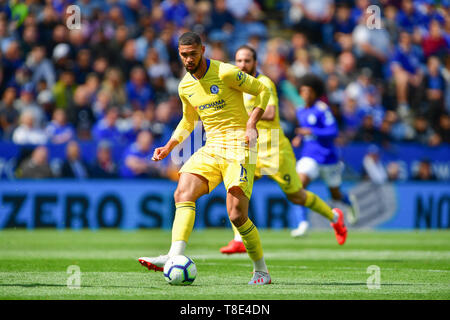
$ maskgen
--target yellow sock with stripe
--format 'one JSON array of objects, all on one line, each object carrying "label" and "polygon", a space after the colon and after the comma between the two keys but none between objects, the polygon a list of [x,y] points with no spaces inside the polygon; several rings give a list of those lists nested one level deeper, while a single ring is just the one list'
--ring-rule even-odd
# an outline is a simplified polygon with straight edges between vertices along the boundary
[{"label": "yellow sock with stripe", "polygon": [[245,247],[250,258],[254,264],[254,271],[259,271],[268,272],[263,257],[263,253],[262,246],[260,238],[259,233],[256,227],[250,219],[248,219],[244,224],[237,228],[242,238]]},{"label": "yellow sock with stripe", "polygon": [[172,242],[179,241],[183,241],[188,242],[189,237],[193,229],[195,220],[195,202],[188,201],[184,202],[180,202],[175,204],[176,208],[176,211],[172,229]]},{"label": "yellow sock with stripe", "polygon": [[335,216],[333,212],[331,207],[317,195],[309,191],[305,190],[307,197],[306,196],[305,206],[327,218],[328,220],[333,221]]}]

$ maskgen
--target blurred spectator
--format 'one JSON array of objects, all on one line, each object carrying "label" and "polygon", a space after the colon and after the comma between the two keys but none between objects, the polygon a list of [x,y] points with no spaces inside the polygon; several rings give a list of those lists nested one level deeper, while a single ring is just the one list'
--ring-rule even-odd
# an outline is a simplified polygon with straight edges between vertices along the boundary
[{"label": "blurred spectator", "polygon": [[136,56],[139,61],[143,62],[146,57],[148,50],[152,49],[156,50],[161,60],[168,62],[169,58],[168,53],[163,41],[159,38],[157,36],[154,29],[148,26],[143,32],[142,36],[138,37],[136,41]]},{"label": "blurred spectator", "polygon": [[443,113],[439,118],[439,124],[437,127],[436,131],[440,138],[443,143],[450,143],[450,117],[448,113]]},{"label": "blurred spectator", "polygon": [[228,41],[232,35],[234,28],[234,18],[230,11],[227,8],[226,0],[215,0],[211,14],[210,24],[208,25],[207,29],[209,36],[209,38],[215,41]]},{"label": "blurred spectator", "polygon": [[450,50],[450,45],[443,36],[440,22],[437,20],[432,20],[429,25],[429,34],[423,39],[422,44],[423,51],[425,58],[427,58],[432,55],[436,55],[441,56],[444,54],[448,54],[449,48]]},{"label": "blurred spectator", "polygon": [[409,33],[413,33],[416,27],[422,21],[420,14],[415,10],[414,4],[412,0],[401,0],[401,6],[398,12],[397,17],[397,23],[401,29]]},{"label": "blurred spectator", "polygon": [[19,118],[20,114],[14,106],[14,102],[16,95],[16,90],[13,86],[6,89],[0,102],[0,123],[3,139],[7,140],[11,140],[12,134],[18,123]]},{"label": "blurred spectator", "polygon": [[128,107],[127,101],[127,97],[124,85],[122,72],[116,68],[111,68],[106,71],[104,82],[103,80],[100,90],[108,94],[111,105],[117,106],[121,113],[127,111]]},{"label": "blurred spectator", "polygon": [[255,2],[252,0],[226,0],[226,6],[228,11],[237,19],[242,19],[252,10],[250,9],[256,10],[255,6]]},{"label": "blurred spectator", "polygon": [[107,141],[100,141],[97,148],[96,158],[94,163],[91,169],[91,178],[105,179],[118,178],[118,170],[117,166],[113,160],[112,155],[112,144]]},{"label": "blurred spectator", "polygon": [[71,104],[73,102],[73,98],[76,87],[74,74],[70,69],[62,71],[56,84],[53,86],[52,91],[55,100],[55,104],[56,108],[60,108],[67,109]]},{"label": "blurred spectator", "polygon": [[398,162],[394,161],[388,163],[386,169],[388,180],[392,182],[401,180],[401,175],[400,166]]},{"label": "blurred spectator", "polygon": [[30,53],[26,61],[26,66],[31,70],[33,74],[32,78],[32,82],[36,88],[40,80],[44,80],[47,88],[52,88],[56,81],[56,76],[54,68],[52,63],[50,59],[46,58],[46,47],[42,44],[38,44],[32,48]]},{"label": "blurred spectator", "polygon": [[365,99],[366,103],[365,105],[361,106],[361,111],[365,114],[371,114],[373,118],[375,126],[378,128],[380,128],[384,118],[385,112],[385,108],[380,104],[378,92],[374,86],[371,86],[367,91],[365,95]]},{"label": "blurred spectator", "polygon": [[302,31],[306,33],[309,41],[316,43],[321,43],[323,39],[323,26],[331,21],[333,17],[334,11],[334,0],[325,0],[321,1],[311,0],[298,0],[292,1],[290,2],[296,7],[299,12],[300,18],[298,22],[294,27],[297,30]]},{"label": "blurred spectator", "polygon": [[60,109],[56,109],[53,114],[52,121],[47,125],[46,129],[46,133],[48,137],[50,143],[57,144],[63,144],[75,138],[75,131],[72,125],[67,123],[66,114],[64,110]]},{"label": "blurred spectator", "polygon": [[80,139],[85,140],[91,139],[91,131],[93,124],[94,126],[95,118],[90,103],[90,98],[88,93],[88,89],[84,86],[81,86],[76,89],[73,100],[73,104],[68,108],[67,113],[69,121],[74,127],[76,131],[77,135]]},{"label": "blurred spectator", "polygon": [[121,166],[120,173],[121,177],[126,178],[141,178],[160,177],[161,173],[159,168],[159,164],[152,161],[151,158],[153,154],[153,135],[148,131],[141,131],[137,137],[136,142],[130,145],[124,153],[123,162]]},{"label": "blurred spectator", "polygon": [[444,98],[446,86],[446,82],[441,72],[441,64],[439,59],[435,56],[429,56],[427,63],[427,69],[423,81],[423,85],[425,92],[425,98],[422,100],[427,103],[422,108],[426,113],[429,120],[433,122],[438,121],[439,116],[445,109],[444,102]]},{"label": "blurred spectator", "polygon": [[378,185],[381,185],[387,182],[388,178],[385,167],[381,162],[380,158],[379,149],[376,145],[370,145],[366,154],[363,159],[363,165],[365,176],[367,176],[370,181]]},{"label": "blurred spectator", "polygon": [[61,178],[69,178],[84,179],[88,178],[90,174],[88,165],[83,161],[81,157],[79,144],[73,140],[67,144],[66,149],[66,158],[63,163],[61,169]]},{"label": "blurred spectator", "polygon": [[358,141],[368,143],[377,143],[379,139],[379,133],[375,126],[372,115],[368,114],[363,117],[361,125],[355,137],[355,140]]},{"label": "blurred spectator", "polygon": [[343,135],[344,134],[347,141],[353,139],[359,130],[361,126],[364,116],[364,112],[358,108],[357,102],[355,98],[349,96],[343,101],[345,101],[342,107]]},{"label": "blurred spectator", "polygon": [[77,55],[76,64],[74,68],[75,82],[78,84],[84,84],[86,81],[88,74],[92,72],[93,71],[92,67],[91,58],[91,51],[88,49],[81,49],[78,53]]},{"label": "blurred spectator", "polygon": [[375,78],[382,78],[383,74],[382,72],[384,63],[388,60],[388,53],[390,50],[390,45],[389,35],[384,28],[377,28],[369,29],[368,24],[368,20],[372,14],[372,13],[365,11],[359,19],[358,24],[353,31],[353,39],[355,52],[358,57],[358,67],[362,68],[366,67],[372,70]]},{"label": "blurred spectator", "polygon": [[165,20],[175,23],[179,27],[184,26],[185,19],[189,16],[189,11],[184,1],[176,0],[163,0],[161,4],[161,8],[164,14]]},{"label": "blurred spectator", "polygon": [[55,108],[54,99],[53,100],[53,95],[50,89],[44,89],[39,92],[37,96],[36,101],[44,113],[46,119],[51,119],[51,116]]},{"label": "blurred spectator", "polygon": [[117,107],[110,107],[106,112],[105,116],[96,123],[93,128],[92,133],[92,138],[96,141],[106,140],[112,142],[121,142],[122,138],[120,133],[117,127],[117,120],[119,115]]},{"label": "blurred spectator", "polygon": [[131,71],[132,70],[136,67],[141,66],[141,62],[137,60],[136,56],[136,41],[133,39],[131,39],[126,41],[122,50],[122,54],[119,60],[119,64],[118,65],[123,74],[125,79],[129,79]]},{"label": "blurred spectator", "polygon": [[432,169],[430,160],[426,159],[422,159],[418,165],[417,169],[414,173],[412,179],[418,181],[432,181],[436,180],[436,176],[434,174]]},{"label": "blurred spectator", "polygon": [[4,50],[2,62],[3,74],[3,81],[8,84],[12,78],[13,79],[16,70],[21,67],[24,62],[23,60],[22,53],[20,50],[20,46],[18,42],[14,40],[8,42],[8,44]]},{"label": "blurred spectator", "polygon": [[22,162],[17,170],[17,177],[25,179],[40,179],[53,178],[54,176],[49,165],[48,160],[48,151],[47,147],[43,146],[37,146],[33,151],[30,158]]},{"label": "blurred spectator", "polygon": [[32,84],[29,83],[21,88],[20,95],[19,99],[16,100],[14,104],[15,108],[21,113],[28,111],[32,111],[35,122],[36,127],[42,127],[45,119],[45,115],[42,109],[36,102],[34,98],[34,89]]},{"label": "blurred spectator", "polygon": [[438,145],[441,141],[440,137],[439,137],[431,127],[426,117],[422,115],[415,116],[414,123],[415,135],[414,139],[420,143],[426,145],[434,146]]},{"label": "blurred spectator", "polygon": [[[450,112],[450,54],[448,54],[444,59],[444,67],[442,70],[442,74],[446,82],[445,99],[444,97],[445,103],[446,112]],[[449,29],[450,27],[450,18],[449,20]]]},{"label": "blurred spectator", "polygon": [[356,59],[352,52],[344,52],[338,56],[338,64],[336,70],[340,82],[343,86],[347,86],[357,78]]},{"label": "blurred spectator", "polygon": [[399,44],[397,45],[391,58],[391,62],[390,66],[394,79],[395,84],[399,115],[404,118],[408,116],[410,112],[409,98],[410,92],[419,91],[418,88],[422,80],[423,75],[421,69],[420,70],[421,53],[418,48],[413,46],[411,40],[411,35],[404,31],[400,33]]},{"label": "blurred spectator", "polygon": [[128,100],[134,110],[143,109],[150,103],[153,97],[153,91],[147,80],[146,72],[142,67],[138,66],[133,68],[130,75],[130,79],[126,85],[126,88]]},{"label": "blurred spectator", "polygon": [[127,145],[133,143],[136,139],[139,133],[144,130],[148,130],[150,128],[150,124],[146,117],[144,112],[140,110],[135,110],[131,117],[121,121],[120,125],[124,140],[125,140]]},{"label": "blurred spectator", "polygon": [[25,110],[20,117],[20,125],[14,130],[12,138],[13,142],[21,145],[30,144],[34,145],[43,144],[47,143],[47,136],[44,130],[36,126],[36,121],[34,117],[34,113],[30,110]]}]

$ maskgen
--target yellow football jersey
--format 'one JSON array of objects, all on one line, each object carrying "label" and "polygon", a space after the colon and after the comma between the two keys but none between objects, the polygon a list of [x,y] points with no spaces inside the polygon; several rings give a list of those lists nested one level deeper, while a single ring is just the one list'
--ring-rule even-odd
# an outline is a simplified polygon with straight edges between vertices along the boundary
[{"label": "yellow football jersey", "polygon": [[[279,115],[278,97],[276,87],[270,78],[262,74],[257,73],[255,77],[265,85],[265,86],[269,88],[270,92],[270,97],[267,106],[272,105],[275,107],[275,115],[274,119],[270,121],[262,120],[258,121],[257,125],[257,129],[281,129]],[[260,97],[249,94],[244,94],[244,103],[248,113],[257,105],[260,104]]]},{"label": "yellow football jersey", "polygon": [[265,110],[270,97],[270,90],[259,80],[243,72],[235,66],[221,61],[207,59],[207,71],[201,79],[197,79],[188,72],[181,81],[178,88],[183,107],[183,117],[172,136],[172,139],[176,139],[180,143],[191,133],[199,116],[203,123],[207,138],[206,144],[227,147],[243,146],[245,135],[246,124],[249,118],[247,111],[244,105],[243,92],[259,97],[259,102],[253,106]]}]

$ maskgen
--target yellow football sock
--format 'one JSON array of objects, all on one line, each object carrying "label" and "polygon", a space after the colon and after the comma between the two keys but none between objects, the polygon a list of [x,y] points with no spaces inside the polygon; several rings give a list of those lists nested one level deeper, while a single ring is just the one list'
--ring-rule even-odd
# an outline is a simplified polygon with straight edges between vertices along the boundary
[{"label": "yellow football sock", "polygon": [[328,220],[332,221],[334,218],[334,214],[332,210],[325,201],[323,201],[320,197],[313,193],[309,191],[305,190],[307,197],[306,196],[305,206],[327,218]]},{"label": "yellow football sock", "polygon": [[195,202],[185,201],[187,202],[180,202],[175,204],[176,208],[175,218],[173,223],[172,232],[172,242],[181,240],[187,242],[192,231],[194,226],[195,218]]},{"label": "yellow football sock", "polygon": [[250,258],[253,262],[260,260],[263,256],[262,244],[261,243],[259,233],[256,227],[250,219],[248,219],[244,224],[237,228],[242,238],[245,247]]}]

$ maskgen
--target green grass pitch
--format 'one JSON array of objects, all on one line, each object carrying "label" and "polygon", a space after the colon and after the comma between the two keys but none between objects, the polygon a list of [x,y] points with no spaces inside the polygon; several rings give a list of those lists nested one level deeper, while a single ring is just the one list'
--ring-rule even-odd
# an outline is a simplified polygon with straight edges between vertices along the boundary
[{"label": "green grass pitch", "polygon": [[[260,230],[266,261],[272,277],[273,284],[265,286],[250,286],[246,284],[251,278],[252,264],[246,254],[227,256],[220,254],[219,248],[230,240],[232,233],[230,229],[193,230],[186,254],[196,262],[198,273],[197,278],[192,285],[183,287],[167,285],[162,274],[147,270],[138,263],[137,258],[141,256],[151,256],[167,253],[170,241],[170,231],[151,229],[135,231],[107,230],[92,231],[18,230],[0,230],[0,299],[128,299],[179,300],[186,299],[215,300],[270,299],[275,300],[332,299],[450,299],[450,231],[420,231],[408,232],[350,231],[346,245],[338,246],[332,231],[313,232],[305,239],[292,239],[288,231]],[[79,289],[67,288],[68,277],[72,275],[66,272],[71,264],[80,267],[81,285]],[[378,265],[380,272],[380,289],[368,289],[367,280],[372,274],[366,272],[370,265]]]}]

